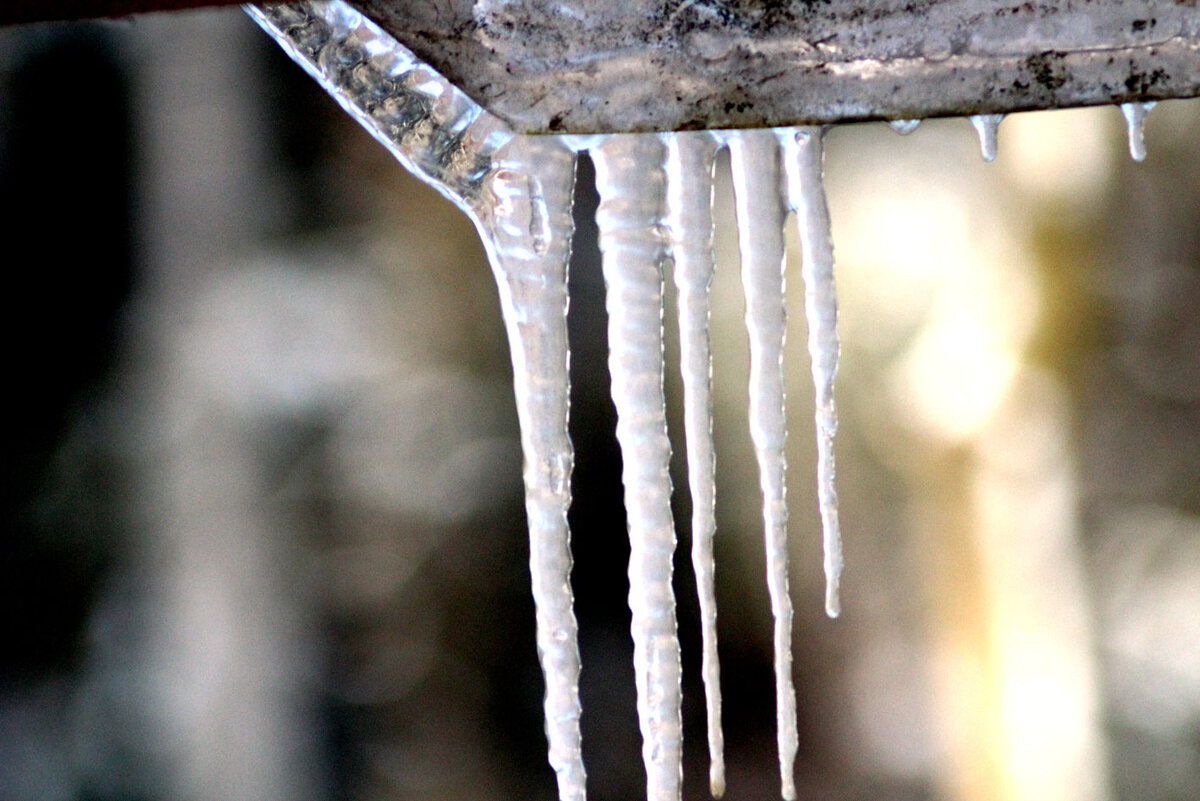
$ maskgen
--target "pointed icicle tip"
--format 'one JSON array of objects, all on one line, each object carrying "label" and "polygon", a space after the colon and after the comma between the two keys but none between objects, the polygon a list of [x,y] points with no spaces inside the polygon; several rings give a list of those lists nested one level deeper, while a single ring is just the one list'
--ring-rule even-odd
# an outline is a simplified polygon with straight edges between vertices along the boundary
[{"label": "pointed icicle tip", "polygon": [[840,577],[833,576],[827,580],[825,604],[825,610],[828,617],[832,619],[837,619],[840,615],[841,610],[840,595]]},{"label": "pointed icicle tip", "polygon": [[1000,123],[1004,118],[1004,114],[982,114],[970,116],[970,121],[976,130],[980,141],[981,155],[985,161],[991,162],[996,159],[998,151],[998,130]]},{"label": "pointed icicle tip", "polygon": [[1120,108],[1126,120],[1130,155],[1133,160],[1140,162],[1144,161],[1147,155],[1144,125],[1149,112],[1157,104],[1154,102],[1135,102],[1122,104]]},{"label": "pointed icicle tip", "polygon": [[710,791],[713,798],[719,800],[724,796],[726,788],[725,778],[723,772],[719,773],[714,769],[710,767]]},{"label": "pointed icicle tip", "polygon": [[908,135],[914,132],[921,123],[921,119],[903,119],[901,120],[891,120],[887,123],[895,132],[901,135]]}]

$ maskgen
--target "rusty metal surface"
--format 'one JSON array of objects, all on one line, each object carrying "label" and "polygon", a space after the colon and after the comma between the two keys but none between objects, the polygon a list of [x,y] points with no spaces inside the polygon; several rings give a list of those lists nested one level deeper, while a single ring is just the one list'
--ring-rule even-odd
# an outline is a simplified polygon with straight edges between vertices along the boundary
[{"label": "rusty metal surface", "polygon": [[353,0],[357,7],[474,99],[519,131],[570,133],[671,130],[827,123],[874,119],[905,119],[1200,96],[1200,11],[1195,0],[1067,0],[1032,2],[977,0],[564,0],[550,5],[541,0]]}]

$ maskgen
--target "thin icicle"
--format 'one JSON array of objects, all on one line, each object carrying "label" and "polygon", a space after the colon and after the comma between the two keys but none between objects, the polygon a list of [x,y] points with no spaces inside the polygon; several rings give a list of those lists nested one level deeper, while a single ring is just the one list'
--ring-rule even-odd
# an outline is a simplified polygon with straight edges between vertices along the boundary
[{"label": "thin icicle", "polygon": [[557,776],[560,801],[585,801],[585,773],[581,755],[579,679],[580,661],[570,579],[571,559],[567,513],[570,504],[573,452],[568,433],[567,269],[573,225],[571,215],[575,154],[550,138],[517,137],[500,154],[486,184],[488,194],[476,219],[498,285],[514,370],[515,391],[524,459],[524,474],[533,594],[536,606],[537,646],[546,684],[544,708],[550,763]]},{"label": "thin icicle", "polygon": [[921,123],[921,119],[904,119],[902,120],[892,120],[888,123],[894,131],[901,135],[908,135],[914,132]]},{"label": "thin icicle", "polygon": [[1149,102],[1144,103],[1134,102],[1121,105],[1121,110],[1126,120],[1130,154],[1132,159],[1139,162],[1144,161],[1147,156],[1147,152],[1144,127],[1146,118],[1157,103]]},{"label": "thin icicle", "polygon": [[680,657],[672,579],[672,560],[676,541],[670,503],[671,485],[669,473],[670,445],[667,435],[663,389],[663,334],[662,330],[663,264],[669,256],[665,222],[666,184],[665,172],[666,148],[658,135],[620,135],[607,138],[591,150],[600,200],[597,218],[606,284],[612,394],[618,415],[617,436],[622,450],[625,502],[631,547],[629,571],[637,701],[647,779],[647,801],[680,801],[682,777],[681,744],[682,735]]},{"label": "thin icicle", "polygon": [[692,499],[692,561],[698,589],[702,640],[702,674],[706,693],[711,792],[715,799],[723,796],[726,784],[721,719],[721,696],[717,640],[713,542],[715,531],[715,454],[713,445],[711,388],[712,364],[709,334],[709,294],[714,268],[713,217],[713,174],[717,144],[710,132],[689,132],[664,135],[668,146],[667,179],[668,219],[674,255],[674,282],[677,289],[681,360],[684,394],[684,416],[689,485]]},{"label": "thin icicle", "polygon": [[840,349],[837,330],[837,305],[830,220],[823,184],[823,129],[807,126],[781,135],[787,156],[790,203],[797,214],[802,250],[808,341],[815,390],[818,457],[818,497],[824,536],[824,567],[826,578],[826,611],[831,618],[840,615],[839,586],[843,563],[835,479],[834,437],[837,429],[837,414],[833,391]]},{"label": "thin icicle", "polygon": [[774,634],[778,742],[783,798],[795,798],[794,765],[798,741],[791,647],[793,611],[789,593],[788,570],[786,484],[786,420],[783,369],[783,351],[785,335],[784,281],[785,249],[783,230],[787,210],[783,196],[785,187],[778,140],[772,131],[741,131],[730,135],[729,142],[746,308],[746,322],[750,340],[750,428],[758,462],[762,492],[769,593],[775,621]]},{"label": "thin icicle", "polygon": [[990,163],[996,159],[998,151],[998,129],[1005,115],[1001,114],[983,114],[970,116],[970,121],[976,130],[979,138],[982,158]]}]

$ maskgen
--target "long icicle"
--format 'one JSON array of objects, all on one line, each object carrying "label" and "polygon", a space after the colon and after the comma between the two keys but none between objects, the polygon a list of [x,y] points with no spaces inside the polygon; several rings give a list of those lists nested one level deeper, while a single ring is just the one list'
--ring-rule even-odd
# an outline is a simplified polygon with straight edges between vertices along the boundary
[{"label": "long icicle", "polygon": [[720,674],[717,644],[714,561],[715,509],[715,463],[711,397],[712,363],[709,333],[710,310],[709,293],[714,271],[713,176],[718,142],[709,132],[684,132],[665,135],[668,150],[667,173],[668,220],[674,255],[673,277],[677,292],[681,368],[684,392],[684,418],[689,487],[692,501],[692,562],[697,584],[702,634],[702,675],[706,693],[707,733],[710,758],[710,789],[714,798],[722,798],[726,787],[722,724]]},{"label": "long icicle", "polygon": [[620,135],[604,139],[591,150],[600,200],[597,218],[606,284],[612,394],[618,415],[617,434],[622,453],[626,511],[631,547],[629,571],[637,702],[649,801],[680,801],[682,778],[681,741],[682,737],[680,656],[672,579],[672,561],[676,540],[670,504],[671,486],[669,473],[670,447],[667,435],[663,386],[663,334],[662,327],[663,263],[670,257],[664,216],[666,148],[658,135]]},{"label": "long icicle", "polygon": [[778,141],[772,131],[741,131],[729,136],[743,286],[746,298],[746,322],[750,340],[750,428],[760,471],[769,591],[774,619],[774,637],[778,743],[783,799],[795,798],[794,765],[798,744],[791,647],[793,610],[789,594],[786,489],[786,419],[783,366],[785,332],[784,281],[785,251],[783,230],[787,208],[782,196],[785,188]]},{"label": "long icicle", "polygon": [[823,130],[818,127],[806,127],[779,133],[787,155],[789,202],[797,213],[803,261],[802,273],[805,285],[805,307],[808,326],[808,347],[815,390],[818,457],[818,497],[824,537],[824,569],[826,577],[826,611],[831,618],[840,615],[839,588],[843,562],[835,481],[836,472],[834,447],[837,419],[834,391],[840,348],[837,329],[837,305],[831,228],[823,181]]},{"label": "long icicle", "polygon": [[567,326],[567,271],[573,227],[571,213],[575,155],[553,139],[518,136],[501,153],[487,181],[492,201],[484,206],[476,220],[491,263],[500,295],[513,366],[515,391],[524,460],[524,476],[530,544],[530,565],[536,610],[537,646],[546,684],[544,706],[550,763],[556,774],[560,801],[585,801],[585,773],[581,753],[579,679],[580,661],[570,579],[571,559],[567,513],[570,504],[573,451],[568,432],[569,395]]}]

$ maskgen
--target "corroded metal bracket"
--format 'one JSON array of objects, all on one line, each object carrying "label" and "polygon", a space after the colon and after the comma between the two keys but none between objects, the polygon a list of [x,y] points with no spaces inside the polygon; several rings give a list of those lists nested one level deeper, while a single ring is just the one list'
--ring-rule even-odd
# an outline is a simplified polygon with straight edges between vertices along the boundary
[{"label": "corroded metal bracket", "polygon": [[1200,11],[1195,0],[1004,0],[563,0],[549,5],[542,0],[352,0],[358,8],[481,105],[521,132],[585,133],[757,127],[992,113],[1200,96]]}]

